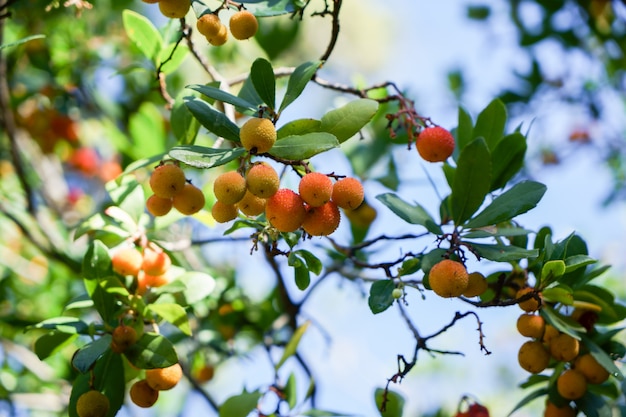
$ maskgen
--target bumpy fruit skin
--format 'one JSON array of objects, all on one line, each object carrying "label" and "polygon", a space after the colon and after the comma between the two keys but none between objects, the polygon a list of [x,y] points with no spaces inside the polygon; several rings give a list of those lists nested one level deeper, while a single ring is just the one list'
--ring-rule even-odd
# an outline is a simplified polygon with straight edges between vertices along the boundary
[{"label": "bumpy fruit skin", "polygon": [[251,118],[240,128],[240,139],[243,147],[247,150],[254,154],[261,154],[269,151],[276,141],[277,135],[275,127],[269,119],[261,118]]},{"label": "bumpy fruit skin", "polygon": [[230,31],[235,39],[242,40],[248,39],[254,36],[258,29],[258,23],[257,19],[250,11],[242,10],[232,15],[229,22]]},{"label": "bumpy fruit skin", "polygon": [[448,159],[453,153],[455,146],[454,138],[449,131],[441,127],[433,127],[425,128],[418,136],[416,142],[416,147],[418,152],[423,159],[429,162],[442,162]]},{"label": "bumpy fruit skin", "polygon": [[546,324],[544,332],[542,339],[542,342],[548,345],[554,340],[554,338],[560,334],[559,330],[557,329],[553,326],[549,324]]},{"label": "bumpy fruit skin", "polygon": [[131,275],[136,276],[141,268],[143,257],[141,253],[135,247],[126,247],[118,249],[114,252],[111,258],[112,266],[113,270],[121,275]]},{"label": "bumpy fruit skin", "polygon": [[150,247],[146,247],[143,252],[143,257],[142,268],[145,273],[149,275],[161,275],[165,274],[172,264],[171,259],[167,253],[161,250],[156,250]]},{"label": "bumpy fruit skin", "polygon": [[226,204],[218,200],[216,201],[211,210],[212,215],[216,222],[221,223],[226,223],[236,218],[238,214],[238,207],[234,204]]},{"label": "bumpy fruit skin", "polygon": [[173,206],[181,213],[185,215],[191,215],[200,211],[205,206],[205,199],[204,195],[200,189],[187,182],[181,191],[173,197]]},{"label": "bumpy fruit skin", "polygon": [[147,408],[151,407],[155,404],[158,399],[159,395],[159,391],[152,388],[150,386],[145,379],[136,382],[132,385],[129,391],[130,397],[132,402],[138,406],[143,408]]},{"label": "bumpy fruit skin", "polygon": [[244,215],[253,217],[259,215],[264,212],[266,203],[266,199],[257,196],[253,194],[248,190],[244,196],[242,200],[237,203],[237,207]]},{"label": "bumpy fruit skin", "polygon": [[228,38],[228,31],[225,25],[221,24],[218,31],[214,34],[209,35],[205,36],[207,40],[211,45],[216,46],[221,46],[227,42]]},{"label": "bumpy fruit skin", "polygon": [[179,166],[172,164],[165,164],[157,167],[151,174],[149,182],[150,187],[155,195],[162,198],[171,198],[182,190],[186,184],[186,180],[184,172]]},{"label": "bumpy fruit skin", "polygon": [[331,199],[333,188],[332,180],[327,176],[321,173],[315,172],[311,172],[302,177],[299,184],[299,193],[302,199],[309,205],[313,207],[319,207],[327,203]]},{"label": "bumpy fruit skin", "polygon": [[331,198],[337,205],[337,206],[346,210],[353,210],[359,207],[362,203],[364,199],[364,191],[361,182],[355,178],[348,177],[338,180],[333,186]]},{"label": "bumpy fruit skin", "polygon": [[76,412],[79,417],[105,417],[110,409],[110,402],[107,396],[96,390],[91,390],[82,394],[78,399],[76,405]]},{"label": "bumpy fruit skin", "polygon": [[591,354],[587,353],[576,358],[574,365],[574,369],[575,369],[584,375],[588,382],[592,384],[600,384],[604,382],[609,378],[610,374]]},{"label": "bumpy fruit skin", "polygon": [[526,341],[520,348],[518,354],[518,364],[525,370],[533,374],[538,374],[547,368],[550,360],[550,354],[541,342],[532,340],[534,341]]},{"label": "bumpy fruit skin", "polygon": [[579,341],[571,336],[565,333],[561,333],[553,339],[550,343],[550,353],[555,360],[560,361],[568,362],[575,359],[578,355],[580,346]]},{"label": "bumpy fruit skin", "polygon": [[165,368],[150,369],[146,370],[146,380],[148,384],[152,389],[160,391],[172,389],[179,382],[183,375],[182,367],[177,363]]},{"label": "bumpy fruit skin", "polygon": [[196,22],[196,26],[199,32],[206,37],[214,36],[217,35],[223,25],[220,20],[218,16],[212,13],[208,13],[201,16]]},{"label": "bumpy fruit skin", "polygon": [[430,271],[428,276],[431,289],[439,296],[447,298],[460,296],[467,289],[469,278],[466,268],[463,264],[449,259],[444,259],[433,266]]},{"label": "bumpy fruit skin", "polygon": [[167,17],[172,18],[179,19],[185,17],[191,5],[191,0],[159,0],[159,8],[162,14]]},{"label": "bumpy fruit skin", "polygon": [[546,404],[546,407],[544,411],[544,417],[575,417],[577,413],[573,408],[568,405],[564,405],[563,407],[558,407],[553,403],[548,401]]},{"label": "bumpy fruit skin", "polygon": [[215,179],[213,188],[214,194],[218,201],[220,201],[225,204],[235,204],[242,199],[246,192],[246,180],[242,175],[235,171],[230,171],[221,174]]},{"label": "bumpy fruit skin", "polygon": [[276,193],[280,186],[280,179],[275,169],[271,166],[264,163],[252,165],[246,174],[246,185],[249,192],[258,197],[267,199]]},{"label": "bumpy fruit skin", "polygon": [[545,320],[541,316],[533,314],[523,314],[518,317],[516,325],[518,331],[522,336],[540,339],[543,337],[546,325]]},{"label": "bumpy fruit skin", "polygon": [[122,324],[118,326],[113,330],[112,335],[111,348],[114,352],[118,353],[122,353],[137,342],[138,338],[137,332],[133,327]]},{"label": "bumpy fruit skin", "polygon": [[583,374],[574,369],[570,369],[563,372],[557,379],[557,392],[564,398],[570,400],[575,400],[581,398],[587,390],[587,382]]},{"label": "bumpy fruit skin", "polygon": [[267,200],[265,211],[266,217],[272,226],[281,232],[292,232],[301,227],[306,215],[306,210],[303,201],[299,195],[290,189],[279,189],[274,195]]},{"label": "bumpy fruit skin", "polygon": [[339,226],[341,216],[337,206],[333,201],[329,201],[320,207],[307,207],[306,215],[302,224],[303,229],[311,236],[327,236],[333,233]]},{"label": "bumpy fruit skin", "polygon": [[170,212],[173,206],[171,198],[163,198],[153,194],[146,200],[146,207],[149,213],[156,217],[164,216]]},{"label": "bumpy fruit skin", "polygon": [[487,282],[483,274],[479,272],[473,272],[468,275],[468,286],[462,295],[469,298],[479,296],[483,294],[487,290],[488,286]]},{"label": "bumpy fruit skin", "polygon": [[[530,312],[538,311],[541,306],[541,302],[534,297],[527,300],[518,303],[518,305],[523,311]],[[517,291],[515,298],[518,299],[529,293],[535,291],[530,287],[525,287]],[[539,297],[541,300],[541,296],[539,293]]]}]

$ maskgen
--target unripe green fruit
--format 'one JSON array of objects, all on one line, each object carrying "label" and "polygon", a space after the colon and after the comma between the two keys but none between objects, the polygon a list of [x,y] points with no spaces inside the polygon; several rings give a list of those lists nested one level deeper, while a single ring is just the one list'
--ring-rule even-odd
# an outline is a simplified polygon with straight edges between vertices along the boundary
[{"label": "unripe green fruit", "polygon": [[191,215],[200,211],[205,206],[205,199],[204,195],[200,189],[187,182],[181,191],[173,197],[173,206],[181,213],[185,215]]},{"label": "unripe green fruit", "polygon": [[274,195],[267,200],[265,211],[266,217],[272,226],[281,232],[292,232],[298,229],[302,224],[306,215],[306,212],[303,201],[298,194],[289,189],[279,189]]},{"label": "unripe green fruit", "polygon": [[157,167],[151,174],[149,182],[150,187],[155,195],[164,199],[171,198],[176,194],[182,190],[186,183],[186,180],[184,172],[180,167],[174,164],[165,164]]},{"label": "unripe green fruit", "polygon": [[240,139],[243,147],[247,150],[254,154],[261,154],[269,151],[275,143],[277,136],[276,130],[274,124],[269,119],[261,118],[251,118],[240,128]]},{"label": "unripe green fruit", "polygon": [[315,172],[311,172],[302,177],[299,184],[299,193],[302,199],[308,204],[313,207],[319,207],[331,200],[333,189],[333,183],[329,177],[321,173]]},{"label": "unripe green fruit", "polygon": [[258,22],[256,17],[250,12],[246,10],[242,10],[234,14],[230,19],[229,24],[230,30],[234,38],[240,40],[244,40],[254,36],[258,29]]},{"label": "unripe green fruit", "polygon": [[236,171],[229,171],[218,176],[215,180],[213,187],[215,197],[224,204],[230,205],[235,204],[243,198],[246,192],[246,179]]},{"label": "unripe green fruit", "polygon": [[105,417],[108,413],[110,406],[110,400],[103,394],[96,390],[91,390],[80,395],[76,403],[76,412],[79,417]]},{"label": "unripe green fruit", "polygon": [[278,174],[274,168],[269,165],[264,163],[256,164],[251,167],[246,174],[246,185],[249,192],[258,197],[267,199],[276,193],[280,186],[280,180]]},{"label": "unripe green fruit", "polygon": [[398,288],[394,288],[392,292],[392,296],[394,299],[398,299],[402,297],[403,293],[402,289]]}]

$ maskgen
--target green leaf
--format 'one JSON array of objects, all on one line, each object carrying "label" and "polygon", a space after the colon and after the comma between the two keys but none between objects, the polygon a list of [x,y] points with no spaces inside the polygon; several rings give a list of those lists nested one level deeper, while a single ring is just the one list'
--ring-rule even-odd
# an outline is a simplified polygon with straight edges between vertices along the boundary
[{"label": "green leaf", "polygon": [[601,366],[605,368],[609,373],[622,382],[624,380],[624,376],[620,369],[615,364],[614,360],[599,346],[588,337],[582,334],[581,339],[583,343],[589,350],[591,354]]},{"label": "green leaf", "polygon": [[192,96],[188,96],[183,99],[187,107],[195,118],[208,130],[219,137],[239,143],[239,127],[229,119],[227,116],[211,107],[207,102],[198,98]]},{"label": "green leaf", "polygon": [[184,91],[182,91],[176,98],[173,105],[170,118],[171,128],[178,142],[184,145],[193,144],[199,130],[200,125],[197,119],[192,114],[185,105],[185,98],[189,95]]},{"label": "green leaf", "polygon": [[221,406],[219,409],[219,417],[246,417],[256,408],[262,394],[256,391],[249,393],[245,392],[241,394],[228,398]]},{"label": "green leaf", "polygon": [[564,261],[560,260],[547,261],[543,266],[541,274],[541,278],[540,278],[542,282],[548,280],[552,281],[562,276],[565,272],[566,267]]},{"label": "green leaf", "polygon": [[473,132],[473,123],[471,115],[463,108],[459,106],[458,113],[458,125],[455,131],[455,137],[457,145],[458,150],[461,151],[465,146],[471,142],[474,137]]},{"label": "green leaf", "polygon": [[476,253],[483,258],[498,262],[509,262],[527,258],[534,258],[539,255],[539,251],[535,249],[526,249],[513,246],[508,246],[496,244],[493,245],[489,244],[480,244],[472,242],[468,242],[469,244]]},{"label": "green leaf", "polygon": [[305,261],[306,265],[310,272],[312,272],[316,275],[320,274],[323,268],[323,265],[320,259],[316,257],[313,253],[303,249],[294,252]]},{"label": "green leaf", "polygon": [[61,332],[71,334],[84,333],[88,327],[87,323],[75,317],[65,316],[58,317],[47,319],[33,326],[29,326],[28,329],[40,329],[57,330]]},{"label": "green leaf", "polygon": [[273,156],[289,160],[301,160],[310,158],[313,156],[340,146],[336,137],[331,134],[322,132],[315,132],[302,135],[286,137],[276,142],[269,152]]},{"label": "green leaf", "polygon": [[119,209],[127,213],[134,223],[126,226],[132,228],[129,232],[136,233],[136,225],[144,214],[145,210],[145,196],[143,187],[134,176],[123,176],[120,183],[113,181],[106,184],[106,188],[113,203],[119,207]]},{"label": "green leaf", "polygon": [[96,240],[91,242],[83,259],[82,268],[82,274],[85,279],[100,279],[109,276],[113,274],[111,263],[111,259],[109,255],[108,249],[100,240]]},{"label": "green leaf", "polygon": [[524,181],[515,185],[510,189],[494,199],[487,207],[476,216],[468,221],[465,228],[477,228],[495,224],[512,219],[517,216],[527,212],[536,206],[546,192],[546,186],[540,183],[531,181]]},{"label": "green leaf", "polygon": [[597,263],[598,261],[586,255],[575,255],[569,257],[565,259],[565,265],[566,267],[564,273],[568,273],[591,264]]},{"label": "green leaf", "polygon": [[183,62],[188,57],[189,47],[182,42],[177,43],[173,42],[162,49],[159,54],[158,60],[161,71],[165,74],[170,74],[177,70]]},{"label": "green leaf", "polygon": [[313,61],[311,62],[307,62],[298,66],[291,75],[288,82],[287,88],[279,109],[279,113],[281,112],[289,105],[299,97],[308,83],[312,78],[322,63],[321,61]]},{"label": "green leaf", "polygon": [[216,281],[212,276],[207,273],[194,271],[190,271],[177,278],[177,280],[185,285],[184,295],[186,303],[190,305],[201,301],[212,293],[216,286]]},{"label": "green leaf", "polygon": [[517,403],[508,415],[509,416],[513,415],[516,411],[522,408],[534,400],[542,397],[548,394],[549,391],[548,388],[542,388],[532,392],[524,397],[524,398]]},{"label": "green leaf", "polygon": [[49,357],[74,340],[79,336],[75,333],[67,333],[54,330],[41,336],[35,341],[34,347],[34,351],[40,360],[43,360]]},{"label": "green leaf", "polygon": [[543,297],[545,301],[555,303],[560,303],[566,305],[572,305],[574,300],[573,294],[571,289],[561,286],[547,288],[542,291]]},{"label": "green leaf", "polygon": [[251,76],[249,75],[244,82],[241,88],[238,93],[238,97],[239,97],[254,105],[256,109],[264,105],[264,101],[263,100],[256,91],[251,79]]},{"label": "green leaf", "polygon": [[88,372],[99,358],[110,348],[112,338],[110,334],[105,334],[105,335],[91,343],[88,344],[80,348],[72,357],[72,364],[75,369],[82,373]]},{"label": "green leaf", "polygon": [[576,404],[580,412],[582,412],[584,416],[589,417],[610,417],[614,416],[611,407],[602,396],[593,394],[588,391],[582,398],[576,400]]},{"label": "green leaf", "polygon": [[[375,399],[376,405],[381,417],[403,417],[404,400],[403,396],[391,390],[387,390],[385,396],[385,389],[381,388],[377,388],[375,391]],[[386,399],[384,406],[386,410],[382,410],[383,402]]]},{"label": "green leaf", "polygon": [[540,310],[540,313],[545,320],[554,327],[561,332],[569,335],[578,340],[582,337],[577,333],[586,331],[582,326],[573,320],[567,318],[563,318],[548,305],[544,303],[544,304]]},{"label": "green leaf", "polygon": [[297,286],[300,290],[305,290],[310,284],[310,273],[305,261],[301,258],[294,252],[291,252],[288,257],[288,265],[293,267],[295,276],[295,282]]},{"label": "green leaf", "polygon": [[255,0],[251,1],[245,1],[246,9],[252,12],[256,17],[264,17],[277,16],[285,14],[291,14],[303,7],[297,5],[299,0]]},{"label": "green leaf", "polygon": [[296,354],[298,346],[304,334],[310,325],[310,321],[306,321],[295,330],[291,338],[287,344],[279,361],[275,365],[275,370],[278,371],[288,358]]},{"label": "green leaf", "polygon": [[342,107],[328,112],[322,116],[320,130],[334,135],[341,144],[352,137],[357,133],[368,123],[372,120],[378,109],[378,102],[370,99],[358,99],[348,103]]},{"label": "green leaf", "polygon": [[470,218],[482,204],[489,190],[491,181],[491,158],[485,141],[481,138],[473,141],[462,150],[459,157],[453,183],[451,197],[451,203],[452,215],[456,225],[460,225]]},{"label": "green leaf", "polygon": [[314,119],[297,119],[287,123],[277,130],[277,139],[280,140],[286,137],[293,136],[298,136],[310,133],[318,132],[320,129],[321,121]]},{"label": "green leaf", "polygon": [[414,206],[406,202],[393,193],[386,193],[375,196],[379,200],[399,217],[409,223],[424,226],[429,231],[437,235],[442,235],[443,233],[441,228],[422,206],[417,203]]},{"label": "green leaf", "polygon": [[93,300],[94,306],[106,324],[115,318],[116,315],[120,308],[117,298],[114,294],[116,288],[125,290],[125,288],[114,275],[99,279],[84,279],[83,281],[88,295]]},{"label": "green leaf", "polygon": [[163,40],[160,33],[148,18],[136,12],[129,10],[124,10],[122,14],[124,28],[129,38],[146,57],[154,61],[163,47]]},{"label": "green leaf", "polygon": [[370,291],[368,299],[368,304],[373,314],[377,314],[382,312],[389,308],[393,304],[394,300],[392,293],[396,286],[393,280],[387,279],[374,282],[370,288]]},{"label": "green leaf", "polygon": [[167,367],[173,365],[178,362],[178,357],[173,345],[168,339],[161,335],[147,332],[143,334],[135,344],[130,347],[124,352],[129,361],[135,366],[141,369],[150,369]]},{"label": "green leaf", "polygon": [[154,303],[149,305],[148,306],[148,310],[175,326],[185,334],[191,336],[192,333],[187,314],[184,308],[178,304],[174,303]]},{"label": "green leaf", "polygon": [[512,177],[520,171],[524,164],[524,159],[527,148],[526,138],[520,133],[516,132],[503,138],[492,151],[492,183],[490,189],[492,191],[496,189],[503,188]]},{"label": "green leaf", "polygon": [[482,137],[485,141],[489,150],[494,150],[502,138],[504,133],[507,116],[506,108],[503,102],[498,99],[495,99],[479,114],[473,132],[473,137],[478,138]]},{"label": "green leaf", "polygon": [[262,58],[259,58],[254,61],[251,68],[250,77],[255,89],[259,96],[271,110],[275,109],[276,93],[276,82],[273,68],[270,62]]},{"label": "green leaf", "polygon": [[36,34],[38,35],[32,35],[7,44],[1,44],[0,47],[0,51],[4,50],[2,49],[18,46],[25,43],[30,41],[33,40],[46,38],[46,35],[40,34]]},{"label": "green leaf", "polygon": [[292,409],[297,406],[298,399],[297,384],[297,380],[294,372],[290,373],[284,388],[284,394],[290,409]]},{"label": "green leaf", "polygon": [[256,107],[255,105],[242,98],[233,95],[221,89],[212,86],[206,85],[201,85],[196,84],[192,85],[188,85],[187,88],[194,90],[210,98],[223,102],[234,105],[240,112],[244,112],[241,110],[250,110],[255,111]]},{"label": "green leaf", "polygon": [[169,156],[188,165],[198,168],[206,169],[226,164],[241,157],[246,153],[245,149],[240,147],[229,149],[217,149],[208,147],[193,145],[184,145],[172,148],[169,153]]}]

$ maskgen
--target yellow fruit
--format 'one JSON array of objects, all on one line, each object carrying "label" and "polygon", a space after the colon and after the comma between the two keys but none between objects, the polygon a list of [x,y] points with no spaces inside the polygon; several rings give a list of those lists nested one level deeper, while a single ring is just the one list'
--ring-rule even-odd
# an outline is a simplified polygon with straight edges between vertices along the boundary
[{"label": "yellow fruit", "polygon": [[243,147],[253,154],[261,154],[269,151],[275,143],[277,136],[276,130],[274,124],[269,119],[261,118],[251,118],[240,128],[240,139]]},{"label": "yellow fruit", "polygon": [[146,370],[146,380],[148,384],[152,389],[160,391],[172,389],[179,382],[183,375],[182,368],[177,362],[176,364],[163,368],[150,369]]},{"label": "yellow fruit", "polygon": [[112,269],[120,275],[131,275],[136,276],[141,268],[143,257],[141,253],[135,247],[124,247],[116,250],[111,257]]},{"label": "yellow fruit", "polygon": [[271,225],[281,232],[292,232],[298,229],[302,224],[306,215],[304,203],[300,196],[290,189],[279,189],[274,195],[267,200],[265,210],[265,214],[267,219]]},{"label": "yellow fruit", "polygon": [[118,326],[113,330],[112,335],[111,348],[114,352],[118,353],[122,353],[137,342],[138,336],[136,331],[133,327],[122,324]]},{"label": "yellow fruit", "polygon": [[280,180],[278,174],[274,168],[269,165],[264,163],[260,163],[252,166],[246,173],[246,185],[248,190],[255,196],[267,199],[276,193],[280,186]]},{"label": "yellow fruit", "polygon": [[550,352],[552,356],[555,360],[560,361],[568,362],[575,359],[579,353],[579,341],[571,336],[565,333],[560,333],[558,336],[554,337],[550,343]]},{"label": "yellow fruit", "polygon": [[161,275],[165,274],[172,264],[171,259],[167,253],[161,250],[156,250],[150,247],[146,247],[143,252],[143,257],[142,268],[145,273],[149,275]]},{"label": "yellow fruit", "polygon": [[256,17],[250,12],[246,10],[242,10],[232,15],[230,19],[229,24],[230,30],[234,38],[240,40],[244,40],[254,36],[258,29],[258,22]]},{"label": "yellow fruit", "polygon": [[337,205],[345,210],[353,210],[360,206],[364,199],[364,191],[361,182],[355,178],[348,178],[339,179],[334,185],[331,198]]},{"label": "yellow fruit", "polygon": [[153,194],[147,199],[146,203],[146,207],[149,213],[156,217],[163,216],[167,214],[171,211],[172,207],[172,198],[163,198]]},{"label": "yellow fruit", "polygon": [[200,189],[187,182],[181,191],[173,197],[173,207],[177,209],[181,213],[185,215],[191,215],[200,211],[205,206],[205,199],[204,195]]},{"label": "yellow fruit", "polygon": [[540,315],[530,314],[523,314],[518,317],[517,323],[517,330],[522,336],[540,339],[543,337],[546,325],[544,319]]},{"label": "yellow fruit", "polygon": [[266,199],[257,196],[253,194],[248,190],[244,196],[242,200],[237,203],[237,208],[244,214],[248,216],[257,216],[263,213],[265,209]]},{"label": "yellow fruit", "polygon": [[549,324],[545,324],[545,330],[543,335],[542,340],[545,344],[550,344],[554,338],[560,334],[559,330],[557,329],[553,326]]},{"label": "yellow fruit", "polygon": [[[541,306],[541,302],[534,297],[527,300],[518,303],[518,306],[523,310],[527,312],[533,312],[538,310]],[[534,289],[530,287],[524,287],[517,291],[515,298],[518,299],[529,293],[534,291]],[[541,294],[537,292],[537,296],[541,299]]]},{"label": "yellow fruit", "polygon": [[299,184],[299,193],[302,199],[309,205],[313,207],[319,207],[330,201],[333,189],[333,183],[329,177],[321,173],[315,172],[311,172],[302,177]]},{"label": "yellow fruit", "polygon": [[154,194],[162,198],[171,198],[182,190],[186,184],[186,180],[184,172],[180,167],[174,164],[165,164],[157,167],[152,173],[150,177],[149,184]]},{"label": "yellow fruit", "polygon": [[242,199],[246,192],[246,181],[244,177],[236,171],[231,171],[220,174],[215,180],[213,187],[214,194],[217,200],[225,204],[235,204]]},{"label": "yellow fruit", "polygon": [[162,14],[167,17],[172,18],[179,19],[185,17],[191,5],[191,0],[159,0],[159,8]]},{"label": "yellow fruit", "polygon": [[196,26],[199,32],[206,37],[211,37],[217,35],[220,30],[223,26],[218,16],[212,13],[208,13],[201,16],[196,22]]},{"label": "yellow fruit", "polygon": [[453,153],[455,146],[454,136],[447,130],[439,126],[435,127],[429,127],[421,131],[416,140],[416,147],[418,152],[423,159],[430,162],[442,162],[448,159]]},{"label": "yellow fruit", "polygon": [[592,384],[600,384],[604,382],[609,378],[610,374],[591,354],[587,353],[576,358],[574,365],[574,369],[575,369],[585,376],[587,381]]},{"label": "yellow fruit", "polygon": [[216,46],[221,46],[226,43],[226,42],[228,38],[228,31],[225,25],[221,24],[217,33],[205,36],[207,40],[211,45]]},{"label": "yellow fruit", "polygon": [[570,400],[575,400],[581,398],[587,390],[587,382],[583,374],[574,369],[570,369],[563,372],[557,379],[557,392],[564,398]]},{"label": "yellow fruit", "polygon": [[129,391],[130,397],[132,402],[138,406],[143,408],[147,408],[151,407],[155,404],[158,399],[159,395],[159,391],[154,389],[150,387],[145,379],[136,382],[132,385]]},{"label": "yellow fruit", "polygon": [[201,368],[196,371],[195,376],[196,380],[200,383],[205,383],[209,381],[214,378],[215,368],[212,366],[207,364],[207,365],[202,366]]},{"label": "yellow fruit", "polygon": [[345,215],[355,227],[362,228],[366,228],[370,226],[376,218],[377,214],[376,209],[365,201],[354,210],[345,210]]},{"label": "yellow fruit", "polygon": [[233,220],[237,217],[238,213],[238,207],[234,204],[225,204],[218,200],[214,204],[211,210],[212,215],[216,222],[221,223],[226,223]]},{"label": "yellow fruit", "polygon": [[108,397],[96,390],[91,390],[80,395],[76,403],[76,412],[79,417],[105,417],[110,409],[110,403]]},{"label": "yellow fruit", "polygon": [[340,213],[338,208],[334,202],[328,201],[327,203],[319,207],[307,207],[306,215],[302,224],[303,229],[311,236],[326,236],[331,234],[338,228],[340,221]]},{"label": "yellow fruit", "polygon": [[468,279],[468,285],[466,289],[462,295],[469,298],[482,295],[487,289],[488,285],[484,275],[479,272],[474,272],[469,274]]},{"label": "yellow fruit", "polygon": [[518,361],[520,366],[526,371],[534,374],[538,374],[547,368],[550,360],[550,355],[549,353],[541,342],[532,340],[534,341],[526,341],[520,348],[518,354]]},{"label": "yellow fruit", "polygon": [[433,266],[428,275],[429,283],[432,290],[439,296],[447,298],[461,296],[468,286],[469,278],[466,268],[462,263],[447,259],[444,259]]},{"label": "yellow fruit", "polygon": [[546,403],[546,407],[544,411],[544,417],[575,417],[577,413],[573,408],[568,405],[564,405],[563,407],[558,407],[554,404],[549,401]]}]

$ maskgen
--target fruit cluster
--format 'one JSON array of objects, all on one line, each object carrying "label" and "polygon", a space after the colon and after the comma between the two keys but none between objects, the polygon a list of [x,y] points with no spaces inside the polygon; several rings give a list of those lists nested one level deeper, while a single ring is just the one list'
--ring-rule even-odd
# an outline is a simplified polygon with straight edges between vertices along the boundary
[{"label": "fruit cluster", "polygon": [[[198,18],[196,25],[198,30],[207,40],[212,46],[220,46],[226,43],[228,36],[228,28],[223,24],[218,16],[217,11],[214,12],[204,14]],[[230,32],[235,39],[240,40],[245,40],[254,36],[258,29],[258,21],[255,15],[246,10],[240,10],[232,15],[229,21]]]},{"label": "fruit cluster", "polygon": [[151,174],[149,184],[153,194],[146,200],[146,209],[154,216],[163,216],[169,213],[173,207],[184,215],[191,215],[196,213],[204,207],[205,203],[205,199],[204,195],[200,189],[187,181],[183,170],[175,163],[166,163],[162,162]]},{"label": "fruit cluster", "polygon": [[487,290],[488,285],[484,276],[479,272],[468,273],[466,267],[460,262],[449,259],[444,259],[433,266],[429,272],[428,277],[429,284],[432,290],[438,295],[445,298],[459,297],[462,296],[470,298],[482,295]]},{"label": "fruit cluster", "polygon": [[162,250],[158,245],[150,242],[141,251],[134,246],[124,246],[119,248],[114,251],[111,257],[113,271],[124,276],[132,276],[136,282],[136,294],[143,295],[150,287],[159,287],[168,283],[170,279],[168,272],[172,264],[171,259],[167,253]]},{"label": "fruit cluster", "polygon": [[182,367],[177,363],[168,367],[151,369],[145,370],[145,378],[139,380],[133,383],[129,392],[131,401],[140,407],[145,408],[152,407],[158,399],[160,391],[170,390],[176,386],[183,376]]}]

